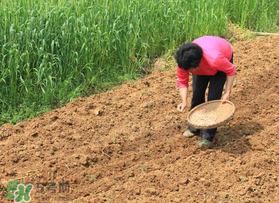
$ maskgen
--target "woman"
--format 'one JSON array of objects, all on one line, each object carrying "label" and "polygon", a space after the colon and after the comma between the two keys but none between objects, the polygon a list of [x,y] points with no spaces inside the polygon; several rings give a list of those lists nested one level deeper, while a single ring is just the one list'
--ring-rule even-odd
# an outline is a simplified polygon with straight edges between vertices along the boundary
[{"label": "woman", "polygon": [[[233,52],[230,43],[220,37],[210,36],[204,36],[194,40],[193,42],[182,45],[176,53],[175,57],[178,67],[177,65],[178,86],[182,101],[177,107],[180,112],[184,112],[186,107],[187,101],[188,84],[189,78],[189,73],[192,73],[193,81],[193,95],[191,105],[191,109],[200,104],[205,102],[205,92],[209,83],[208,101],[217,100],[221,99],[225,81],[226,83],[225,91],[222,100],[223,103],[228,100],[233,84],[236,71],[233,62]],[[182,134],[186,137],[192,137],[196,134],[200,133],[201,139],[197,144],[201,146],[205,146],[210,145],[216,133],[217,128],[205,130],[196,129],[189,125],[187,131]]]}]

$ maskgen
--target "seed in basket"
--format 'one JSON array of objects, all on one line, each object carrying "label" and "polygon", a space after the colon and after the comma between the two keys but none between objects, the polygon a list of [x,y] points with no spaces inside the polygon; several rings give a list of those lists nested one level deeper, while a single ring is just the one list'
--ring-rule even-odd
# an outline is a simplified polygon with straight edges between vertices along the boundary
[{"label": "seed in basket", "polygon": [[196,111],[196,113],[192,115],[192,119],[191,117],[192,122],[196,123],[203,126],[206,126],[214,124],[217,119],[217,115],[211,112],[209,112],[205,109],[201,109],[201,110]]}]

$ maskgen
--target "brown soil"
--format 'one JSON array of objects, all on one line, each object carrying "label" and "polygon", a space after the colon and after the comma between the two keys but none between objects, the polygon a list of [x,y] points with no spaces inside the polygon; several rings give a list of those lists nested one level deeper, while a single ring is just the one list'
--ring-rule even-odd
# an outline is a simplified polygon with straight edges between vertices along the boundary
[{"label": "brown soil", "polygon": [[[56,202],[53,198],[66,195],[73,202],[92,202],[96,203],[109,202],[121,203],[126,202],[175,202],[179,203],[224,202],[234,203],[263,202],[279,202],[279,105],[279,37],[262,37],[234,45],[234,57],[237,68],[237,85],[234,89],[230,99],[236,106],[236,112],[234,120],[219,129],[212,147],[203,150],[194,144],[199,138],[186,138],[181,135],[187,126],[186,119],[187,113],[181,113],[176,110],[176,105],[181,101],[176,85],[176,73],[174,65],[169,69],[157,67],[151,75],[134,83],[127,83],[111,91],[91,96],[86,99],[77,99],[63,107],[44,114],[34,119],[17,124],[13,126],[6,124],[0,127],[0,202],[14,202],[10,200],[5,200],[4,196],[9,180],[24,179],[24,183],[32,183],[35,187],[31,194],[33,203],[39,195],[36,183],[66,182],[70,183],[70,193],[46,192],[41,197],[48,197],[52,200],[40,202]],[[165,62],[156,63],[165,66]]]}]

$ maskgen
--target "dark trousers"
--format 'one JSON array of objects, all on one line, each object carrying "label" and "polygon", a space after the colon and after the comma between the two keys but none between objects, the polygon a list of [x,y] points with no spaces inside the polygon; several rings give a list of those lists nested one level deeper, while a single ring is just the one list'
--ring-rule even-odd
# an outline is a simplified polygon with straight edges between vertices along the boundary
[{"label": "dark trousers", "polygon": [[[219,71],[213,76],[209,76],[197,75],[193,74],[193,96],[191,104],[191,109],[200,104],[201,104],[205,102],[205,92],[208,85],[209,83],[209,88],[207,101],[217,100],[221,99],[224,86],[226,79],[227,75],[223,72]],[[210,141],[212,141],[216,133],[217,129],[218,128],[212,128],[214,129],[200,130],[200,132],[201,138],[206,139]],[[190,125],[188,127],[191,132],[197,134],[199,131],[199,129],[196,129]],[[233,63],[233,56],[230,62]]]}]

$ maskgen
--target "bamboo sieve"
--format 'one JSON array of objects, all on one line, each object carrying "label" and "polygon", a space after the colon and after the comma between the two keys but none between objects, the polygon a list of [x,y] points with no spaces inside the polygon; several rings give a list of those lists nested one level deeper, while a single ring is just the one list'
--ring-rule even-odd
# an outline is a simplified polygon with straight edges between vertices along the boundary
[{"label": "bamboo sieve", "polygon": [[228,101],[226,101],[223,105],[221,101],[222,100],[213,100],[215,101],[211,101],[203,103],[197,106],[190,111],[187,117],[188,123],[197,129],[208,129],[215,128],[219,126],[223,125],[229,121],[232,120],[235,112],[235,106],[232,102]]}]

